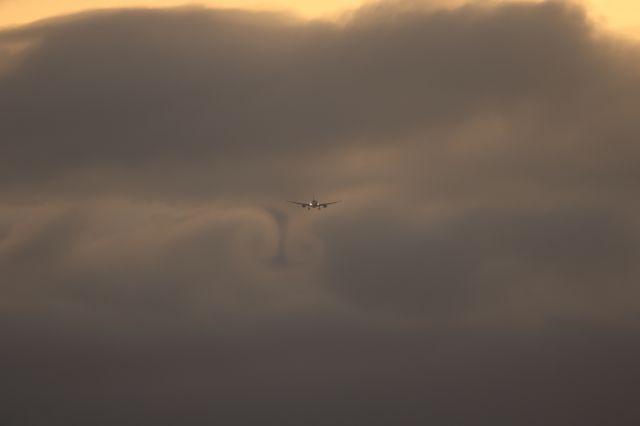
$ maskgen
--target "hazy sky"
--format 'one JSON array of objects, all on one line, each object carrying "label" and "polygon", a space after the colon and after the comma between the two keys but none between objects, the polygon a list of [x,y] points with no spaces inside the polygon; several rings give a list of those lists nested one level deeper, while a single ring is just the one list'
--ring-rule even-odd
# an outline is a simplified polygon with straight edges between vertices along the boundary
[{"label": "hazy sky", "polygon": [[[190,4],[200,4],[215,7],[268,10],[273,9],[286,10],[305,17],[334,17],[346,11],[352,10],[366,3],[366,0],[209,0],[195,1],[173,0],[60,0],[56,1],[42,0],[0,0],[0,26],[21,24],[55,15],[99,8],[130,7],[166,7]],[[636,36],[640,35],[640,3],[636,0],[583,0],[580,4],[585,6],[593,18],[600,20],[600,24],[612,29]],[[421,0],[422,5],[457,6],[468,2],[464,0]],[[505,0],[475,0],[476,4],[496,4]],[[539,2],[539,0],[518,0],[526,2]]]},{"label": "hazy sky", "polygon": [[[0,29],[0,324],[1,424],[12,425],[469,425],[639,425],[640,347],[640,219],[640,52],[633,38],[609,31],[584,6],[563,2],[473,4],[444,8],[403,1],[367,5],[336,21],[304,19],[280,12],[219,9],[199,6],[97,11]],[[285,201],[309,199],[314,193],[322,201],[344,200],[322,211],[306,211]],[[4,8],[29,3],[4,1]]]}]

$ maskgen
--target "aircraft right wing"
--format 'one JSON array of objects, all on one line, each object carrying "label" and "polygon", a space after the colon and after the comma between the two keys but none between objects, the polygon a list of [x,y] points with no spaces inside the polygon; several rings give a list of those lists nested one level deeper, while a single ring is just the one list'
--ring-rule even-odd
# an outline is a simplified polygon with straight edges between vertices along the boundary
[{"label": "aircraft right wing", "polygon": [[288,202],[298,205],[303,206],[307,206],[308,204],[309,203],[305,203],[293,201],[287,200]]}]

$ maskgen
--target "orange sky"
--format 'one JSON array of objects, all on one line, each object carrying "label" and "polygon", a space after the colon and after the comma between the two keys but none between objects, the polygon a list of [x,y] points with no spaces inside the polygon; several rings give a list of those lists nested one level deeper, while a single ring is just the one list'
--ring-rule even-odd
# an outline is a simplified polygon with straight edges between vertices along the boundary
[{"label": "orange sky", "polygon": [[[366,0],[202,0],[198,1],[172,0],[59,0],[55,1],[45,0],[0,0],[0,27],[16,25],[51,16],[69,13],[87,9],[117,7],[164,7],[198,3],[212,6],[233,7],[251,9],[286,9],[307,17],[330,16],[341,10],[356,7]],[[609,27],[626,33],[640,36],[640,0],[583,0],[589,7],[593,16],[604,23]],[[454,4],[464,2],[464,0],[429,0],[429,3],[437,3]]]}]

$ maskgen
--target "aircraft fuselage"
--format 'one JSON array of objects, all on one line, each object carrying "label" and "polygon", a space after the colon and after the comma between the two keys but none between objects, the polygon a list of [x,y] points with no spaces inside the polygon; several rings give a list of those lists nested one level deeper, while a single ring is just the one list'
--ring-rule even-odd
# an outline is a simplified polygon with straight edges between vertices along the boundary
[{"label": "aircraft fuselage", "polygon": [[325,204],[320,204],[317,200],[313,200],[308,203],[301,206],[304,208],[310,209],[313,208],[325,208],[328,206]]}]

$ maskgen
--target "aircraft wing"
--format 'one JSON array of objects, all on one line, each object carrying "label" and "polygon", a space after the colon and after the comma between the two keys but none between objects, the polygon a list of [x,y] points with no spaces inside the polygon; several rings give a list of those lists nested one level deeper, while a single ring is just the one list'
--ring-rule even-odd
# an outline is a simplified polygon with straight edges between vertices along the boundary
[{"label": "aircraft wing", "polygon": [[343,200],[340,200],[331,202],[323,203],[319,203],[320,205],[325,206],[332,204],[338,203],[342,201]]},{"label": "aircraft wing", "polygon": [[297,205],[306,206],[309,204],[307,203],[299,202],[287,200],[289,202]]}]

